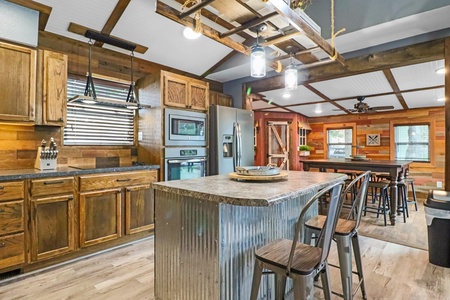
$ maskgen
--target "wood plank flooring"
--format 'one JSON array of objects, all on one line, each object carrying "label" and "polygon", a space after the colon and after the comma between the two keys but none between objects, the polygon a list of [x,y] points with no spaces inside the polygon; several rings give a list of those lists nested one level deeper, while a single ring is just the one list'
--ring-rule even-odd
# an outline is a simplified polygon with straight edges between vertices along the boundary
[{"label": "wood plank flooring", "polygon": [[[0,283],[0,299],[4,300],[21,299],[45,300],[62,299],[87,299],[92,300],[103,299],[116,300],[114,299],[127,300],[154,299],[153,270],[153,255],[154,239],[147,239],[130,245],[41,272],[33,275],[23,274],[21,279],[16,278],[14,282]],[[442,268],[429,264],[427,251],[365,237],[360,237],[368,299],[387,299],[391,300],[402,299],[450,299],[450,269]],[[331,280],[333,290],[341,292],[339,270],[331,267]],[[337,264],[337,253],[334,245],[329,258],[330,263]],[[315,299],[323,299],[323,295],[320,289],[316,289]],[[360,299],[362,294],[358,293],[355,299]],[[334,299],[340,299],[337,295]]]}]

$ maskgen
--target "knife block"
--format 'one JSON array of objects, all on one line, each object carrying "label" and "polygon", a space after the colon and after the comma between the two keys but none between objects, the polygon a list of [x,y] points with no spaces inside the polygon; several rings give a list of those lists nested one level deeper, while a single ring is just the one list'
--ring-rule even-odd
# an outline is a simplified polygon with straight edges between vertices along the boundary
[{"label": "knife block", "polygon": [[36,156],[35,165],[35,169],[38,169],[42,171],[52,170],[56,170],[57,166],[57,158],[47,159],[45,159],[41,158],[42,147],[38,147],[37,158]]}]

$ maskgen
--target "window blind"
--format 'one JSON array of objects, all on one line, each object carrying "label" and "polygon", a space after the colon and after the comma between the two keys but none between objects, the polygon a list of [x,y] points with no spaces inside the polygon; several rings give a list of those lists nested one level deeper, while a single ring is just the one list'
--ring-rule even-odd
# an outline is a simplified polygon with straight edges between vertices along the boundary
[{"label": "window blind", "polygon": [[412,160],[418,162],[430,162],[430,146],[429,125],[406,125],[402,126],[398,125],[394,127],[394,130],[396,157],[397,160]]},{"label": "window blind", "polygon": [[[67,109],[67,124],[64,130],[64,145],[134,145],[134,111],[125,108],[108,106],[99,104],[88,104],[76,102],[68,102]],[[94,78],[97,97],[114,99],[125,102],[129,87],[125,84],[96,80]],[[84,94],[86,80],[79,79],[72,75],[68,80],[68,99],[78,95]]]}]

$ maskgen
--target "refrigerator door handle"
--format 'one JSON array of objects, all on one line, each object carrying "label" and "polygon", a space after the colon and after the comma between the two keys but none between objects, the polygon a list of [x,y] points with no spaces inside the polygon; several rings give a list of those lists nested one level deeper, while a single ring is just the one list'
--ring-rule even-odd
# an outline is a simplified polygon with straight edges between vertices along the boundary
[{"label": "refrigerator door handle", "polygon": [[242,140],[240,124],[238,123],[236,123],[236,125],[237,131],[236,129],[237,135],[237,166],[241,166],[242,156]]},{"label": "refrigerator door handle", "polygon": [[233,170],[234,172],[237,165],[237,124],[235,121],[233,124],[233,142],[232,140],[233,146]]}]

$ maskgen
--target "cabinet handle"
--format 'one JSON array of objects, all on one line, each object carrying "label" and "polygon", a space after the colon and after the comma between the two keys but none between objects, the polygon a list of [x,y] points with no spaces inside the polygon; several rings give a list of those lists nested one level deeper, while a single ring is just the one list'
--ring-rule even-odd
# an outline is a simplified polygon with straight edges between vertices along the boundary
[{"label": "cabinet handle", "polygon": [[53,181],[51,182],[44,182],[44,185],[47,185],[60,184],[64,183],[64,181]]},{"label": "cabinet handle", "polygon": [[68,196],[68,200],[73,200],[74,198],[74,196],[72,195],[70,196]]},{"label": "cabinet handle", "polygon": [[3,190],[4,188],[4,186],[0,186],[0,190]]},{"label": "cabinet handle", "polygon": [[127,182],[131,180],[130,178],[125,178],[127,179],[116,179],[117,182]]},{"label": "cabinet handle", "polygon": [[1,242],[0,245],[0,247],[5,247],[7,245],[3,242]]},{"label": "cabinet handle", "polygon": [[64,118],[62,117],[57,120],[63,122],[64,120]]},{"label": "cabinet handle", "polygon": [[5,210],[4,209],[0,209],[0,213],[5,212]]}]

